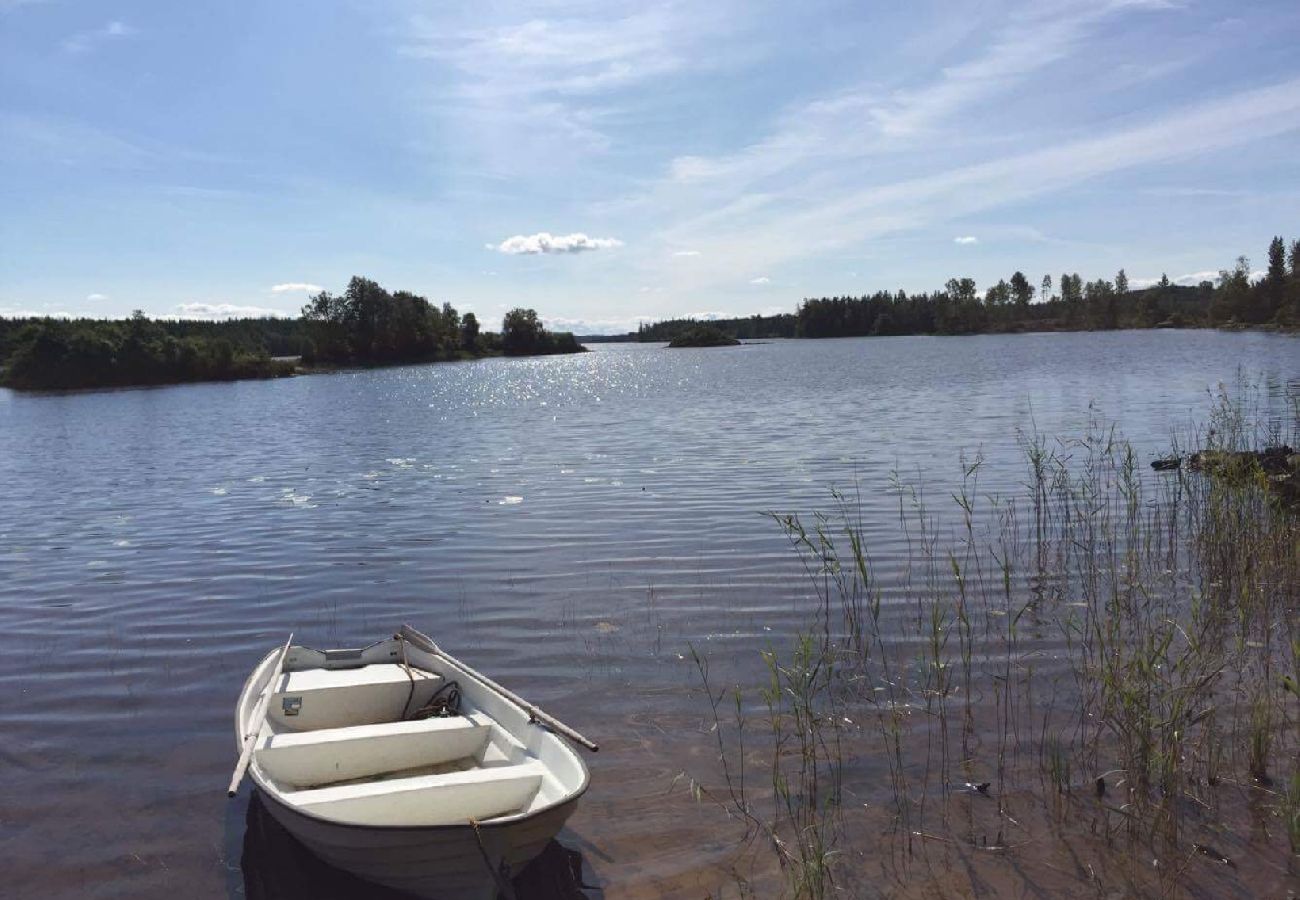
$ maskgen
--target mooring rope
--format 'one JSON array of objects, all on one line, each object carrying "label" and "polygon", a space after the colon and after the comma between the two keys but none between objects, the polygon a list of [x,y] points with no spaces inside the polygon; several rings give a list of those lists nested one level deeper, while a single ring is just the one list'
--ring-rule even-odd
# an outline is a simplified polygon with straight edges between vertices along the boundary
[{"label": "mooring rope", "polygon": [[415,681],[414,672],[407,657],[406,640],[402,635],[398,634],[401,663],[409,679],[408,696],[403,708],[401,720],[421,720],[434,717],[447,717],[460,715],[461,692],[458,681],[451,680],[438,687],[427,702],[411,714],[410,705],[414,697]]}]

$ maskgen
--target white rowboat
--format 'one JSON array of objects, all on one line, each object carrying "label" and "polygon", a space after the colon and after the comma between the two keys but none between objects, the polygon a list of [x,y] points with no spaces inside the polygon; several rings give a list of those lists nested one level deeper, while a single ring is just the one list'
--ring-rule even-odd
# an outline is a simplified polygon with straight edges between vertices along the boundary
[{"label": "white rowboat", "polygon": [[[359,650],[316,650],[288,643],[265,656],[246,681],[236,709],[236,738],[242,755],[230,788],[233,795],[246,767],[273,818],[322,860],[374,882],[426,898],[491,898],[553,838],[574,810],[590,779],[585,763],[557,731],[594,750],[596,745],[446,653],[422,634],[406,627],[395,637]],[[420,718],[427,705],[442,706],[456,689],[460,700],[454,712]]]}]

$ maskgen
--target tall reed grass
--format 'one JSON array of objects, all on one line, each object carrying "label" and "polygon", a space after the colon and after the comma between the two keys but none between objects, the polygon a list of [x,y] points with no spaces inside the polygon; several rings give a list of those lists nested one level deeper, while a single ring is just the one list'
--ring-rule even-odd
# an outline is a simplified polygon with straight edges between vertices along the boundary
[{"label": "tall reed grass", "polygon": [[[902,585],[882,585],[877,578],[857,496],[835,492],[830,514],[774,516],[807,572],[816,615],[785,651],[764,651],[767,680],[756,704],[740,687],[717,689],[705,658],[694,657],[708,695],[726,790],[700,791],[738,816],[776,857],[788,897],[830,897],[874,853],[861,832],[861,796],[882,797],[878,786],[854,782],[855,773],[888,771],[883,799],[890,833],[904,865],[929,841],[1003,855],[1048,838],[1023,824],[1026,810],[1041,809],[1066,825],[1086,815],[1092,837],[1122,855],[1156,861],[1127,885],[1164,890],[1189,879],[1189,858],[1233,863],[1204,837],[1223,827],[1224,805],[1244,793],[1262,828],[1300,854],[1300,520],[1273,479],[1243,456],[1239,468],[1155,474],[1116,430],[1096,421],[1078,439],[1056,440],[1030,430],[1021,436],[1026,475],[1023,491],[1007,497],[980,492],[981,458],[963,458],[953,517],[934,514],[920,486],[893,479],[908,559]],[[1219,395],[1208,423],[1173,451],[1232,454],[1268,443],[1300,443],[1300,403],[1283,419],[1262,417],[1245,392]],[[982,795],[995,806],[995,832],[953,819],[954,793]],[[1102,890],[1108,876],[1092,871],[1090,889]]]}]

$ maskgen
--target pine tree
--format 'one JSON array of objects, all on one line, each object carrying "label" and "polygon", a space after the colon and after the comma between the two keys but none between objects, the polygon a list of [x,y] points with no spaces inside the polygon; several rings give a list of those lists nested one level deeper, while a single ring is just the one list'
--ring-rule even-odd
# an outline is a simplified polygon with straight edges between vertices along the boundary
[{"label": "pine tree", "polygon": [[1282,237],[1278,236],[1271,241],[1268,252],[1267,281],[1279,285],[1285,281],[1287,274],[1285,244]]}]

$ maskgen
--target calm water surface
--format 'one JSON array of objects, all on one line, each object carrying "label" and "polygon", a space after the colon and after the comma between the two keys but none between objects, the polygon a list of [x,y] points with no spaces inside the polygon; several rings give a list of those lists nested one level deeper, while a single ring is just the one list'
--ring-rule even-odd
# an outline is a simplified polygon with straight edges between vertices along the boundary
[{"label": "calm water surface", "polygon": [[580,357],[445,364],[257,382],[57,395],[0,394],[0,853],[7,897],[243,896],[248,865],[276,867],[276,854],[245,846],[246,795],[228,803],[223,790],[234,760],[232,703],[251,665],[290,629],[311,646],[359,645],[385,636],[405,620],[601,742],[591,791],[563,836],[606,897],[700,896],[727,883],[734,838],[717,810],[696,804],[674,776],[709,770],[713,758],[686,646],[695,641],[725,667],[807,620],[808,589],[781,531],[759,512],[829,509],[831,487],[857,488],[874,561],[885,580],[904,564],[893,472],[943,498],[963,451],[984,453],[981,490],[1015,492],[1024,477],[1016,430],[1033,422],[1046,434],[1078,436],[1094,415],[1117,423],[1149,458],[1207,413],[1214,386],[1247,377],[1275,404],[1300,390],[1300,341],[1261,333],[1151,332],[777,342],[729,349],[668,351],[656,346],[606,345]]}]

